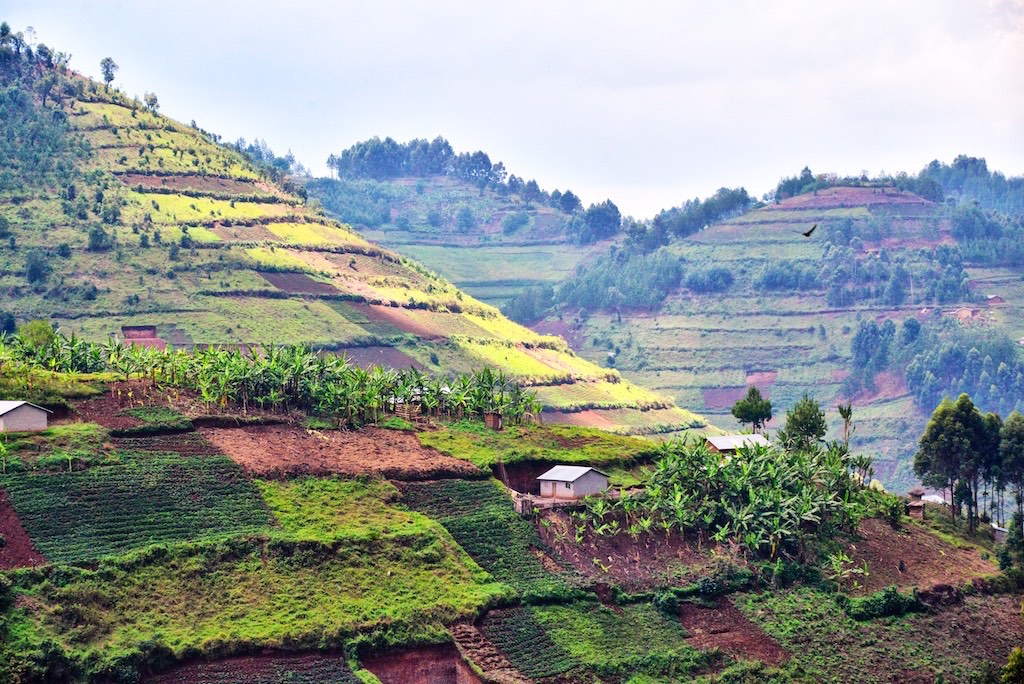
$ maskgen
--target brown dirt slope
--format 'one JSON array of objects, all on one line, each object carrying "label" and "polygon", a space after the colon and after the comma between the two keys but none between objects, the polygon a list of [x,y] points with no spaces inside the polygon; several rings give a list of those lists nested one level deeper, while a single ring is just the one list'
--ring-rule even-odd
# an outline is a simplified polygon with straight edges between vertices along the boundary
[{"label": "brown dirt slope", "polygon": [[238,428],[203,428],[199,430],[205,438],[251,473],[260,476],[279,476],[303,474],[339,474],[347,476],[371,475],[399,480],[419,480],[452,477],[480,477],[482,472],[470,463],[444,455],[435,450],[422,446],[415,436],[409,433],[375,428],[366,428],[356,431],[316,431],[293,425],[264,425]]},{"label": "brown dirt slope", "polygon": [[362,666],[371,672],[384,684],[436,683],[457,684],[482,684],[482,681],[462,659],[458,651],[450,645],[430,646],[401,651],[369,656],[361,659]]},{"label": "brown dirt slope", "polygon": [[5,570],[24,567],[30,567],[46,564],[47,560],[34,546],[32,540],[24,529],[13,507],[9,502],[6,491],[0,489],[0,535],[6,542],[0,550],[0,570]]},{"label": "brown dirt slope", "polygon": [[789,656],[783,648],[748,619],[725,597],[720,597],[714,606],[709,608],[685,603],[680,607],[680,621],[689,634],[690,645],[700,650],[718,649],[739,659],[760,661],[770,665],[777,665]]},{"label": "brown dirt slope", "polygon": [[[857,566],[867,561],[869,575],[861,581],[865,591],[870,592],[890,586],[929,588],[938,584],[958,585],[977,577],[995,574],[999,568],[991,561],[982,559],[980,550],[973,547],[957,548],[916,524],[905,524],[898,532],[879,519],[869,519],[862,522],[860,530],[861,539],[850,545],[849,555]],[[904,564],[901,572],[900,561]]]}]

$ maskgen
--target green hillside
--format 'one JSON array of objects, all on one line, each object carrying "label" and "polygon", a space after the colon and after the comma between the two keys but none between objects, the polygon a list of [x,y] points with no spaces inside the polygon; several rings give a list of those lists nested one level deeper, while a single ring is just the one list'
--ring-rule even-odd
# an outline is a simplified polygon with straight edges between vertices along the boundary
[{"label": "green hillside", "polygon": [[[347,225],[330,219],[304,199],[306,193],[271,167],[257,164],[208,133],[159,115],[157,98],[145,104],[73,73],[47,50],[46,57],[11,56],[4,64],[4,126],[9,129],[3,167],[17,172],[0,176],[0,229],[5,248],[0,249],[0,314],[9,313],[19,322],[42,318],[88,340],[105,340],[129,327],[155,327],[155,342],[188,348],[198,345],[306,344],[345,355],[358,365],[414,366],[432,374],[454,374],[491,366],[536,389],[552,419],[585,422],[623,432],[647,434],[705,427],[707,421],[576,356],[560,338],[540,335],[506,319],[497,309],[472,297],[418,263],[373,243]],[[537,210],[529,220],[558,222],[555,210]],[[481,213],[480,221],[500,220]]]},{"label": "green hillside", "polygon": [[[985,409],[1007,414],[1024,406],[1024,391],[1017,340],[1022,337],[1022,269],[1015,248],[996,247],[1020,234],[1019,219],[993,217],[975,208],[933,202],[888,183],[856,187],[834,186],[801,194],[715,223],[652,253],[678,257],[676,284],[662,304],[630,310],[630,301],[623,301],[620,312],[562,312],[566,322],[552,318],[533,327],[562,333],[584,357],[616,367],[637,384],[675,398],[678,404],[701,412],[723,427],[739,428],[729,409],[753,385],[773,402],[776,419],[768,428],[781,427],[784,414],[805,392],[829,408],[851,397],[854,407],[854,446],[875,456],[876,475],[888,486],[904,491],[915,482],[910,463],[927,417],[943,395],[969,391]],[[562,287],[578,301],[585,299],[590,282],[585,274]],[[832,437],[841,435],[839,414],[828,411]],[[801,234],[818,225],[809,238]]]},{"label": "green hillside", "polygon": [[608,248],[605,240],[618,230],[617,208],[612,232],[592,231],[582,204],[572,191],[545,191],[535,183],[507,173],[500,162],[493,163],[484,152],[456,154],[444,138],[400,144],[390,139],[376,139],[360,143],[336,156],[327,161],[338,173],[338,179],[309,179],[305,186],[331,216],[356,226],[365,237],[421,261],[475,297],[498,307],[527,287],[552,285],[568,276],[576,266]]}]

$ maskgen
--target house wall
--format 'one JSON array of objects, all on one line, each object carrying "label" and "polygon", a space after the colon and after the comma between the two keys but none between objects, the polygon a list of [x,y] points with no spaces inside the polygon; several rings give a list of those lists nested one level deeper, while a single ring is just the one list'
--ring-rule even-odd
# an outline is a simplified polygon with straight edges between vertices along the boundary
[{"label": "house wall", "polygon": [[47,429],[48,423],[48,416],[46,412],[31,406],[23,405],[7,413],[0,417],[0,432],[38,431]]},{"label": "house wall", "polygon": [[573,489],[576,497],[581,497],[601,493],[608,489],[608,478],[594,471],[590,471],[581,477],[573,484]]}]

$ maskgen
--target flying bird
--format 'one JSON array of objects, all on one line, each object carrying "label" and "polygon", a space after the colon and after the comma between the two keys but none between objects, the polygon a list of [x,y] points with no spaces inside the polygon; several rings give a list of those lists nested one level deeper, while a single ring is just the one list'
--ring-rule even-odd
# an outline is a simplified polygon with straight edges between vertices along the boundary
[{"label": "flying bird", "polygon": [[808,237],[809,238],[816,229],[818,224],[814,224],[811,229],[807,231],[802,233],[804,237]]}]

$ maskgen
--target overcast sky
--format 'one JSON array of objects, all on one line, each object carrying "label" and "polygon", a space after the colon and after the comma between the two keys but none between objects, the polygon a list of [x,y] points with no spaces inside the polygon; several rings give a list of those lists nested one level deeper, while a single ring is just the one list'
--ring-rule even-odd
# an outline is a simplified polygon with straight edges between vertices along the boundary
[{"label": "overcast sky", "polygon": [[988,158],[990,168],[1024,175],[1024,0],[966,0],[765,2],[517,1],[346,2],[174,0],[170,1],[0,0],[0,15],[17,31],[33,26],[37,40],[72,54],[71,67],[98,78],[100,59],[110,55],[120,66],[115,84],[130,95],[156,92],[165,113],[233,139],[261,137],[279,154],[289,149],[317,174],[326,174],[325,157],[373,135],[401,140],[444,135],[458,151],[482,149],[517,175],[536,178],[545,189],[571,188],[587,203],[612,198],[625,212],[641,218],[723,186],[743,186],[758,196],[808,164],[814,172],[915,172],[933,158],[948,162],[961,153]]}]

